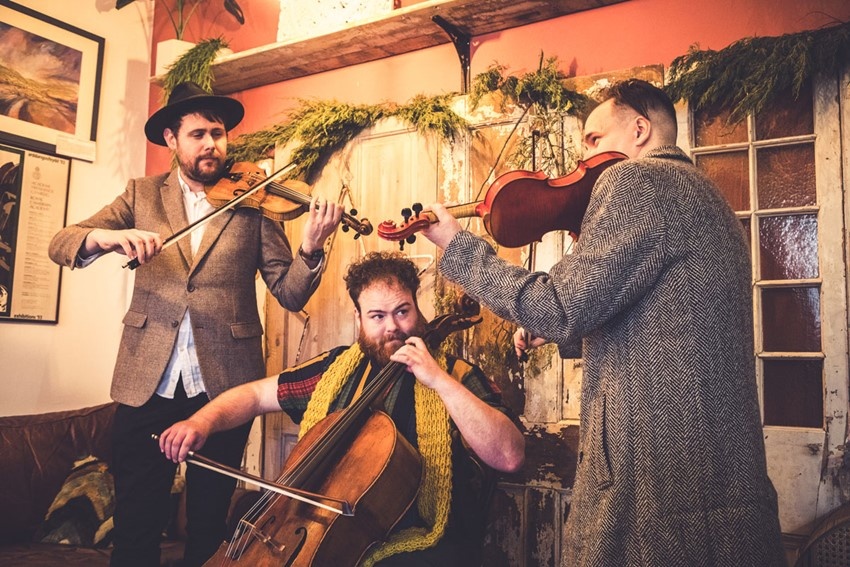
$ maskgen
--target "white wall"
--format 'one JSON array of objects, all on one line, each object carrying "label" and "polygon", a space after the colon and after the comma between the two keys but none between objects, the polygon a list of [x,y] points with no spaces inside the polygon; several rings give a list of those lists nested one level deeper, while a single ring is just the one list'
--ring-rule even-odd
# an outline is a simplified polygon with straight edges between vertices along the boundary
[{"label": "white wall", "polygon": [[[132,274],[121,268],[122,262],[115,255],[100,260],[85,270],[62,270],[58,325],[0,321],[0,416],[16,415],[77,408],[108,402],[111,375],[122,327],[121,320],[128,304],[128,291],[132,285]],[[70,224],[91,215],[121,192],[129,178],[143,176],[145,167],[145,140],[142,129],[148,113],[149,85],[153,0],[137,0],[121,10],[115,10],[115,0],[95,0],[64,2],[52,0],[16,0],[19,4],[105,38],[105,48],[97,132],[97,157],[94,163],[72,160],[67,220]]]}]

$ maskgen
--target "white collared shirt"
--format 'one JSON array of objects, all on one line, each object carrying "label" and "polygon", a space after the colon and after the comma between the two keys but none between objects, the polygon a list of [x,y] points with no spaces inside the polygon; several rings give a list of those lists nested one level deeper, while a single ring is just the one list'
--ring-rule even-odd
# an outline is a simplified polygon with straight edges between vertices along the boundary
[{"label": "white collared shirt", "polygon": [[[181,322],[176,341],[170,359],[156,391],[158,395],[165,398],[172,399],[178,382],[182,375],[183,386],[188,398],[206,392],[198,361],[191,324],[189,311],[187,310]],[[178,169],[178,178],[182,192],[188,221],[190,224],[216,209],[206,199],[204,192],[193,192],[184,181]],[[190,233],[190,243],[193,257],[197,254],[205,229],[205,224]]]}]

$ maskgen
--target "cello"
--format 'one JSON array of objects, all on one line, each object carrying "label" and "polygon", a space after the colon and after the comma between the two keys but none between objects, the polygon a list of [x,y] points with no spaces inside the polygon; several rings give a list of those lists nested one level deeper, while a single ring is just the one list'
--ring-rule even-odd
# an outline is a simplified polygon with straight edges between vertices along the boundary
[{"label": "cello", "polygon": [[[240,521],[230,542],[225,542],[205,565],[250,566],[356,566],[374,544],[383,540],[416,500],[422,475],[421,456],[396,429],[392,420],[386,413],[372,409],[393,384],[406,372],[406,364],[390,361],[365,387],[362,394],[348,408],[330,414],[308,431],[295,447],[284,465],[282,474],[275,484],[287,496],[268,491]],[[463,313],[438,316],[429,325],[423,338],[430,348],[435,348],[451,333],[471,327],[481,321],[478,304],[470,298],[465,298],[459,306]],[[338,508],[317,503],[301,495],[320,500],[325,499],[342,505]],[[186,462],[203,465],[193,453]]]},{"label": "cello", "polygon": [[[628,157],[620,152],[602,152],[582,161],[569,174],[551,180],[543,171],[514,170],[501,175],[491,184],[483,200],[465,204],[447,207],[447,211],[456,218],[481,217],[486,230],[498,244],[510,248],[520,247],[542,239],[543,234],[557,230],[566,230],[578,236],[594,184],[605,169]],[[413,243],[416,234],[438,220],[431,211],[423,211],[421,204],[415,204],[411,209],[402,210],[403,221],[399,226],[393,221],[382,222],[377,229],[378,235],[385,240],[398,241],[403,248],[404,242]]]}]

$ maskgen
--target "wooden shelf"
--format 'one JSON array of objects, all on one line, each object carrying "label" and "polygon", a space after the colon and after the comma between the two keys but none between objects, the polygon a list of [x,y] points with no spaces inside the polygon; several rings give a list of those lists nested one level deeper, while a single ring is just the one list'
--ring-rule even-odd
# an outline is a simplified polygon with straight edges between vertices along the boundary
[{"label": "wooden shelf", "polygon": [[271,44],[218,58],[213,65],[216,92],[226,94],[405,53],[451,42],[449,35],[431,19],[439,15],[462,32],[474,37],[607,5],[619,3],[625,0],[427,0],[392,12],[381,17],[364,20],[327,34]]}]

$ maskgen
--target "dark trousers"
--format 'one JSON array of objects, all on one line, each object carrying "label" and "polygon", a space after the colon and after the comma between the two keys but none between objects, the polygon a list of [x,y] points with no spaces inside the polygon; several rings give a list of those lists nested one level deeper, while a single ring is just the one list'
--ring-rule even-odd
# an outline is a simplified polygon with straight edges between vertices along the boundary
[{"label": "dark trousers", "polygon": [[[160,541],[171,511],[171,489],[177,465],[166,459],[150,435],[159,434],[171,425],[190,416],[209,401],[205,394],[188,399],[180,383],[172,401],[155,395],[142,407],[118,406],[114,421],[112,471],[115,480],[116,500],[114,519],[114,545],[110,565],[114,567],[154,567],[160,565]],[[212,556],[226,537],[226,517],[236,480],[189,463],[186,474],[188,539],[185,552],[184,567],[200,566]],[[212,435],[198,453],[231,467],[239,469],[251,423]]]}]

